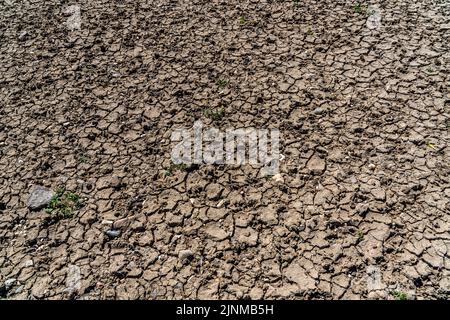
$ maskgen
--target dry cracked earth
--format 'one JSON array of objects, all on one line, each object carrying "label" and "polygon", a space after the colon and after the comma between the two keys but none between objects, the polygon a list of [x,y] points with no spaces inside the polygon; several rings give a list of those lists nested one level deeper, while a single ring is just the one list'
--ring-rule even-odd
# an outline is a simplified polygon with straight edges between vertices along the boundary
[{"label": "dry cracked earth", "polygon": [[[450,298],[450,204],[449,129],[450,3],[446,0],[353,2],[340,0],[256,1],[195,0],[191,1],[30,1],[6,0],[0,3],[0,298],[13,299],[446,299]],[[222,165],[172,166],[170,134],[177,128],[191,127],[196,120],[221,130],[240,127],[277,128],[281,131],[280,150],[284,157],[277,178],[260,176],[259,169],[248,165]],[[59,217],[48,207],[30,211],[29,196],[38,185],[76,197],[77,204]],[[369,5],[376,5],[381,21],[375,25],[368,23],[374,13]],[[77,13],[66,8],[78,5],[81,24],[77,25]]]}]

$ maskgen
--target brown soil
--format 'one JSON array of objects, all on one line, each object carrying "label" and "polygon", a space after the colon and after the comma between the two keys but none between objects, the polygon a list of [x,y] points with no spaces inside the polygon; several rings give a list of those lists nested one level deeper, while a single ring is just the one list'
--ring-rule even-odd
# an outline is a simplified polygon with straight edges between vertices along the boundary
[{"label": "brown soil", "polygon": [[[341,0],[253,1],[196,0],[192,1],[68,1],[81,7],[81,29],[68,30],[66,8],[57,1],[7,1],[0,4],[0,283],[0,297],[15,299],[98,299],[246,298],[257,299],[339,299],[396,298],[403,292],[410,298],[447,299],[450,292],[450,205],[449,130],[450,6],[446,0],[379,1],[381,28],[367,28],[367,12],[354,9],[355,3]],[[222,130],[240,127],[279,128],[281,132],[281,179],[265,179],[251,166],[203,165],[186,170],[170,170],[170,135],[177,127],[192,126],[196,119]],[[49,212],[28,210],[27,201],[32,185],[40,185],[56,190],[61,187],[81,196],[85,204],[70,217],[51,221]],[[205,116],[205,109],[224,108],[224,117],[213,121]],[[105,234],[113,228],[120,234]],[[75,283],[79,271],[81,284]]]}]

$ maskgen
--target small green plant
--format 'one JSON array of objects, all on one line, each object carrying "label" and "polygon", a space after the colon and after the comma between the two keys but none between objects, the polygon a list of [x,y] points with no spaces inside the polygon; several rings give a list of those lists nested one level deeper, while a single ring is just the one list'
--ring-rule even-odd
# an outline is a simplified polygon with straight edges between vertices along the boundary
[{"label": "small green plant", "polygon": [[168,170],[165,170],[164,174],[166,177],[174,175],[173,174],[173,173],[170,169],[166,169]]},{"label": "small green plant", "polygon": [[400,300],[407,300],[407,298],[408,298],[406,293],[398,291],[393,291],[392,293],[391,291],[391,295],[395,298],[393,299]]},{"label": "small green plant", "polygon": [[80,154],[79,157],[80,164],[81,163],[88,163],[90,161],[90,157],[88,155],[84,154]]},{"label": "small green plant", "polygon": [[223,108],[212,110],[214,109],[208,109],[204,111],[204,116],[214,121],[219,121],[225,116],[225,112]]},{"label": "small green plant", "polygon": [[358,3],[353,7],[354,12],[358,14],[359,14],[363,13],[364,9],[361,5],[362,4]]},{"label": "small green plant", "polygon": [[438,149],[436,148],[438,147],[434,144],[430,142],[427,144],[428,147],[434,150]]},{"label": "small green plant", "polygon": [[293,0],[294,5],[297,6],[298,6],[300,1],[298,0]]},{"label": "small green plant", "polygon": [[242,23],[242,25],[246,23],[247,21],[245,17],[241,16],[239,19],[241,25]]},{"label": "small green plant", "polygon": [[68,218],[73,216],[74,211],[82,207],[82,202],[79,196],[73,192],[69,192],[61,188],[52,199],[44,211],[50,214],[57,220]]},{"label": "small green plant", "polygon": [[165,176],[172,176],[175,171],[186,171],[188,166],[184,163],[177,164],[173,163],[172,162],[168,169],[167,167],[165,172]]},{"label": "small green plant", "polygon": [[375,14],[376,12],[376,10],[374,9],[370,9],[372,10],[367,9],[367,16],[371,16]]},{"label": "small green plant", "polygon": [[364,237],[364,233],[360,230],[358,230],[357,233],[357,238],[358,242],[362,241]]},{"label": "small green plant", "polygon": [[175,170],[184,171],[187,169],[187,165],[185,163],[182,163],[178,164],[172,164],[175,169]]},{"label": "small green plant", "polygon": [[218,87],[222,89],[226,87],[228,83],[228,80],[224,79],[220,79],[216,81],[218,82],[217,83]]}]

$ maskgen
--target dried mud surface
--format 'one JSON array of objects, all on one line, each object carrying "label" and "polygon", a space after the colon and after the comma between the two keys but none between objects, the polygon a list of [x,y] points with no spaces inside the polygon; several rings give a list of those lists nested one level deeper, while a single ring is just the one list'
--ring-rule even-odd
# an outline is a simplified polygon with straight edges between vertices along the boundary
[{"label": "dried mud surface", "polygon": [[[447,0],[376,1],[381,11],[381,28],[368,29],[364,12],[356,12],[353,1],[207,1],[5,1],[0,3],[0,296],[12,299],[155,299],[192,298],[229,299],[349,299],[394,298],[393,291],[418,299],[448,299],[450,290],[449,75],[450,6]],[[192,125],[197,120],[223,130],[236,127],[279,128],[282,133],[280,179],[263,178],[251,166],[203,165],[185,170],[171,170],[169,134],[176,128]],[[53,222],[45,210],[31,211],[26,207],[31,186],[42,185],[55,190],[62,187],[83,197],[84,205],[69,218]],[[81,29],[67,30],[65,7],[74,4],[81,7]],[[224,117],[213,121],[204,115],[207,108],[224,108]],[[111,228],[121,231],[118,237],[105,234]]]}]

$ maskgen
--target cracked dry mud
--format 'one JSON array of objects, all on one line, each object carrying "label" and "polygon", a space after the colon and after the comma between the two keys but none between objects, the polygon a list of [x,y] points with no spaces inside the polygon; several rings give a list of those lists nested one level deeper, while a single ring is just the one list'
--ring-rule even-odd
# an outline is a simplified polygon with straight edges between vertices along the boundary
[{"label": "cracked dry mud", "polygon": [[[176,1],[6,1],[0,5],[0,297],[14,299],[171,299],[175,298],[328,299],[393,299],[393,291],[417,299],[448,299],[450,290],[449,64],[450,8],[448,0],[376,1],[381,13],[381,27],[368,28],[366,11],[355,10],[353,1],[220,1],[210,0]],[[170,167],[170,134],[176,128],[192,126],[196,119],[220,129],[244,127],[280,128],[282,160],[278,179],[264,178],[251,166],[205,165],[167,173]],[[29,211],[26,201],[34,184],[55,190],[62,187],[82,197],[84,205],[71,217],[53,222],[45,210]],[[69,30],[68,5],[80,5],[81,27]],[[223,108],[224,116],[213,121],[205,116],[205,109]]]}]

